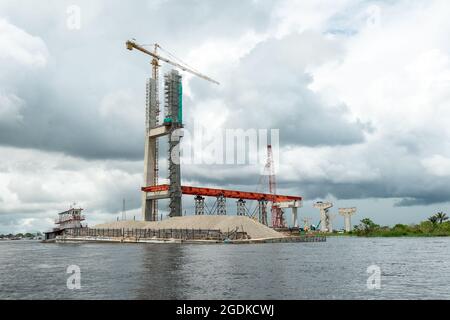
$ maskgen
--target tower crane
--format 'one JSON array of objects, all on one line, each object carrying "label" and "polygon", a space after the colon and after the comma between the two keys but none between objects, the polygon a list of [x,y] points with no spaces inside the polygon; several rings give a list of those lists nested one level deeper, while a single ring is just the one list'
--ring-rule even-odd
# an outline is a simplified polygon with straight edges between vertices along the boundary
[{"label": "tower crane", "polygon": [[136,49],[152,57],[153,74],[154,76],[158,73],[158,69],[160,65],[158,61],[162,61],[167,63],[184,71],[188,72],[197,76],[203,79],[219,85],[220,83],[213,79],[209,77],[183,65],[172,61],[158,54],[157,48],[162,49],[159,44],[154,44],[154,51],[152,52],[146,49],[142,46],[133,41],[128,40],[126,43],[127,50],[131,50]]},{"label": "tower crane", "polygon": [[[160,105],[159,98],[159,92],[158,88],[159,84],[159,69],[161,61],[169,64],[184,71],[188,72],[203,79],[219,85],[219,82],[186,66],[171,60],[160,55],[158,49],[165,51],[170,55],[173,56],[158,44],[154,44],[153,51],[147,50],[144,46],[137,43],[133,40],[126,41],[126,47],[129,51],[135,49],[152,57],[151,63],[152,67],[152,77],[156,86],[155,93],[156,97],[155,98],[154,114],[151,114],[149,110],[147,110],[147,117],[151,117],[157,126],[159,123]],[[158,165],[158,141],[153,141],[153,147],[149,148],[146,144],[146,158],[145,160],[147,172],[152,171],[152,178],[148,178],[146,173],[144,179],[146,184],[155,186],[158,185],[158,174],[159,170]],[[158,212],[157,200],[154,200],[151,210],[152,212],[152,220],[157,220]],[[147,136],[151,130],[150,125],[147,120]],[[147,206],[146,199],[143,199],[143,210]],[[150,154],[147,154],[147,149]],[[148,143],[147,138],[146,143],[147,145]],[[154,159],[151,161],[148,159]],[[149,179],[153,181],[148,181]]]}]

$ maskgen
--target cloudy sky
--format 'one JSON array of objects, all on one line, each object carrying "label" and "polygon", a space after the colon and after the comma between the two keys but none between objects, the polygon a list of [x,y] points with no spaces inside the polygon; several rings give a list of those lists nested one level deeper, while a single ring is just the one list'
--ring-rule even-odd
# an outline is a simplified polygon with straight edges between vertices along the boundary
[{"label": "cloudy sky", "polygon": [[[140,1],[133,5],[120,1],[51,1],[1,0],[0,5],[0,232],[41,231],[51,227],[54,216],[74,202],[85,208],[90,224],[114,219],[120,214],[123,198],[127,199],[128,216],[140,217],[140,188],[142,184],[145,99],[145,82],[150,73],[149,61],[144,55],[126,50],[123,43],[132,37],[145,44],[158,43],[179,58],[219,81],[220,87],[184,73],[184,112],[188,130],[194,121],[216,128],[280,129],[278,188],[284,193],[304,196],[305,202],[300,214],[318,220],[318,213],[312,207],[312,201],[331,200],[337,207],[358,206],[357,218],[369,217],[382,224],[418,222],[439,210],[450,212],[450,26],[448,1],[276,0],[230,1],[158,0]],[[258,171],[239,165],[185,165],[183,169],[183,184],[256,190],[259,179]],[[191,212],[191,199],[187,198],[183,207]],[[80,25],[74,15],[79,8]],[[339,217],[335,225],[343,225]]]}]

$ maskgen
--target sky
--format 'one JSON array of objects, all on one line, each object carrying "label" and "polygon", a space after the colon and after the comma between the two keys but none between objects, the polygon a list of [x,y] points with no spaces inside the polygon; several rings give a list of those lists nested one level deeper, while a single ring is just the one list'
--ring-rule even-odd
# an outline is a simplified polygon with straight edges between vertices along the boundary
[{"label": "sky", "polygon": [[[0,233],[44,231],[51,228],[56,214],[74,203],[84,208],[90,225],[115,219],[121,215],[122,199],[126,199],[127,217],[140,219],[140,189],[143,179],[145,83],[151,72],[148,58],[141,53],[125,50],[125,41],[134,38],[141,44],[158,43],[171,54],[220,82],[219,87],[183,71],[185,127],[188,132],[197,124],[217,133],[227,129],[278,129],[280,146],[277,151],[277,189],[279,193],[303,196],[304,202],[299,215],[319,221],[319,212],[311,206],[316,201],[333,201],[336,227],[343,226],[343,219],[337,215],[337,208],[356,206],[358,210],[353,222],[368,217],[380,224],[416,223],[439,211],[450,212],[450,45],[449,1],[444,0],[420,1],[294,0],[202,1],[149,0],[131,5],[122,1],[54,1],[1,0],[0,5]],[[260,190],[259,167],[231,164],[183,164],[182,184],[254,191]],[[182,205],[188,215],[193,212],[193,200],[187,196]],[[167,213],[167,203],[160,206],[162,214]],[[161,74],[171,69],[164,64]],[[230,213],[235,206],[229,201]],[[194,144],[186,139],[186,146]]]}]

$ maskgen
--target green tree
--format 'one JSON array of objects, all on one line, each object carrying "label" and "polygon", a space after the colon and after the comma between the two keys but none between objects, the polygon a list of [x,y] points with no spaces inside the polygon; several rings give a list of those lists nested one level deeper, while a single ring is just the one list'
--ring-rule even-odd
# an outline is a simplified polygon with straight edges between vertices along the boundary
[{"label": "green tree", "polygon": [[371,219],[367,218],[365,218],[361,220],[362,225],[363,223],[364,228],[369,230],[373,230],[380,227],[379,226],[379,225],[374,223]]},{"label": "green tree", "polygon": [[434,225],[438,223],[438,219],[436,215],[434,215],[430,217],[429,216],[428,221],[429,221]]},{"label": "green tree", "polygon": [[366,236],[378,229],[379,229],[380,226],[379,225],[374,223],[371,219],[367,218],[365,218],[360,221],[361,223],[354,228],[356,233],[359,235],[364,235]]},{"label": "green tree", "polygon": [[439,223],[440,224],[441,224],[445,221],[449,219],[449,218],[446,213],[445,213],[441,211],[436,214],[435,215],[436,218]]}]

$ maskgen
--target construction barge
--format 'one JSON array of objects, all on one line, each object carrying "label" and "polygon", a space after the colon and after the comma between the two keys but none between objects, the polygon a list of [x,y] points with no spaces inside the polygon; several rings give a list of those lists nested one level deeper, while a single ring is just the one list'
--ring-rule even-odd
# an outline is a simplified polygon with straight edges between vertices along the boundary
[{"label": "construction barge", "polygon": [[236,230],[229,232],[223,232],[217,229],[102,229],[80,228],[75,228],[71,229],[66,229],[54,238],[43,240],[47,242],[65,243],[72,242],[96,242],[119,243],[180,243],[203,244],[244,244],[267,243],[310,242],[325,242],[327,237],[313,235],[291,236],[285,236],[269,238],[253,238],[247,234],[249,233]]},{"label": "construction barge", "polygon": [[160,221],[130,221],[124,220],[101,224],[90,228],[81,222],[85,220],[85,216],[81,214],[82,209],[71,208],[70,210],[59,213],[55,222],[58,227],[49,232],[45,233],[45,242],[65,243],[70,242],[100,242],[123,243],[186,243],[213,244],[222,243],[241,244],[264,243],[311,242],[326,242],[326,237],[313,234],[300,235],[299,229],[289,229],[278,231],[261,223],[256,219],[245,216],[223,216],[201,215],[174,217]]}]

